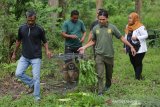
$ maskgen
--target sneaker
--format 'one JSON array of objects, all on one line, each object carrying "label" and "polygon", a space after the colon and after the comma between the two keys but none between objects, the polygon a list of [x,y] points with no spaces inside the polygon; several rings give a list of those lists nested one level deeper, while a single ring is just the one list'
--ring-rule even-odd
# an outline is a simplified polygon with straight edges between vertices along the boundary
[{"label": "sneaker", "polygon": [[40,97],[35,97],[35,101],[38,102],[40,101]]}]

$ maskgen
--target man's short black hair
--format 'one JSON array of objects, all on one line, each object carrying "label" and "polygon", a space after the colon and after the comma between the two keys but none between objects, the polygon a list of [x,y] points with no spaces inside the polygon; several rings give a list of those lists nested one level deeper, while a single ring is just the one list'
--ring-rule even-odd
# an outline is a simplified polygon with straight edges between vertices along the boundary
[{"label": "man's short black hair", "polygon": [[105,9],[99,8],[98,11],[99,12],[104,10]]},{"label": "man's short black hair", "polygon": [[108,18],[108,11],[103,9],[104,10],[101,10],[98,14],[98,16],[106,16],[104,17]]},{"label": "man's short black hair", "polygon": [[36,18],[36,12],[32,10],[30,10],[26,12],[26,17],[28,17],[35,16]]},{"label": "man's short black hair", "polygon": [[79,11],[77,10],[72,10],[71,13],[71,17],[74,15],[79,15]]}]

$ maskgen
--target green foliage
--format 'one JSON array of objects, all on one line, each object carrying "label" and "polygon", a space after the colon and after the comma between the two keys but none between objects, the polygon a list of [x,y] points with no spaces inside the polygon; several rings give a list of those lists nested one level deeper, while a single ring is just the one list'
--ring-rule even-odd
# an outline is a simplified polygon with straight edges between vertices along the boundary
[{"label": "green foliage", "polygon": [[122,0],[124,1],[120,0],[115,0],[117,1],[113,0],[105,0],[104,3],[104,8],[108,10],[110,16],[111,14],[111,16],[114,15],[114,16],[117,15],[128,14],[133,11],[134,11],[134,2],[136,1],[132,0]]},{"label": "green foliage", "polygon": [[156,23],[159,22],[160,22],[160,17],[159,19],[160,15],[160,14],[156,14],[158,13],[158,10],[160,10],[160,6],[159,8],[160,2],[158,0],[154,0],[156,1],[154,3],[146,1],[144,1],[143,6],[145,6],[141,9],[143,10],[142,13],[142,21],[145,25],[147,29],[160,29],[160,23]]},{"label": "green foliage", "polygon": [[[104,100],[103,97],[99,97],[94,95],[95,94],[89,93],[79,92],[77,93],[69,93],[65,96],[58,96],[54,94],[51,94],[47,96],[43,99],[42,98],[42,102],[38,103],[40,104],[34,102],[34,99],[30,96],[24,96],[20,99],[18,100],[12,101],[12,97],[11,96],[7,96],[3,97],[0,101],[0,104],[4,106],[2,107],[9,107],[7,106],[16,107],[14,106],[18,107],[21,107],[23,105],[25,107],[31,106],[34,107],[40,106],[45,107],[70,107],[72,106],[77,107],[81,106],[84,107],[105,105],[103,104]],[[7,103],[4,102],[9,102]]]},{"label": "green foliage", "polygon": [[4,14],[1,10],[0,13],[0,62],[6,61],[4,62],[10,62],[10,57],[12,49],[13,42],[15,41],[15,34],[17,33],[17,29],[18,23],[14,18],[15,18],[13,14],[9,15],[8,13],[8,15],[4,15]]},{"label": "green foliage", "polygon": [[12,96],[8,96],[10,95],[6,96],[2,98],[1,97],[0,103],[2,107],[3,104],[3,107],[9,107],[7,106],[14,107],[21,107],[23,104],[23,107],[34,106],[35,107],[39,105],[35,103],[34,104],[34,99],[30,96],[24,96],[20,99],[22,100],[19,100],[13,101]]},{"label": "green foliage", "polygon": [[67,93],[66,96],[61,96],[63,95],[59,96],[51,95],[47,97],[43,100],[46,100],[40,104],[44,107],[53,107],[51,106],[58,107],[85,107],[96,106],[105,105],[103,104],[104,100],[103,97],[99,97],[93,94],[93,93],[78,92],[76,93]]},{"label": "green foliage", "polygon": [[[160,15],[156,13],[158,13],[158,10],[160,10],[160,6],[159,8],[160,2],[158,0],[154,0],[154,2],[150,2],[144,1],[145,2],[143,3],[147,5],[144,5],[142,13],[142,21],[143,23],[146,27],[148,31],[149,35],[148,39],[149,38],[150,39],[149,42],[149,46],[154,46],[159,47],[160,45],[160,23],[156,23],[159,22],[160,22],[160,17],[159,19]],[[152,35],[150,31],[154,31],[154,35],[153,32]]]},{"label": "green foliage", "polygon": [[49,76],[55,79],[56,80],[63,78],[62,77],[61,72],[60,74],[61,67],[62,63],[61,65],[62,62],[52,59],[49,59],[44,56],[44,58],[42,59],[41,74],[42,79],[44,79],[48,76]]},{"label": "green foliage", "polygon": [[[128,14],[133,11],[135,11],[135,1],[133,0],[122,0],[124,1],[118,0],[105,0],[104,3],[104,8],[108,10],[110,16],[113,16],[113,20],[115,16],[115,21],[117,18],[117,16],[121,17],[124,19],[118,20],[118,21],[124,25],[125,23],[127,23]],[[157,23],[160,19],[158,18],[159,16],[159,14],[157,14],[159,9],[160,9],[158,0],[154,0],[154,2],[150,0],[146,0],[142,2],[141,17],[142,21],[147,28],[148,29],[153,28],[151,29],[155,28],[154,29],[158,27],[159,29],[159,23]],[[123,18],[124,15],[127,18],[125,19]],[[124,24],[124,20],[127,20],[126,21]],[[121,26],[120,27],[121,29]]]},{"label": "green foliage", "polygon": [[115,25],[116,25],[117,28],[122,32],[123,32],[122,35],[124,34],[124,30],[126,26],[127,22],[127,17],[125,16],[121,16],[117,15],[115,16],[111,16],[109,20],[109,22]]},{"label": "green foliage", "polygon": [[30,1],[32,0],[16,0],[16,4],[15,2],[14,5],[15,9],[14,7],[14,13],[17,21],[18,20],[20,19],[18,18],[21,18],[22,13],[26,11],[27,6],[25,4]]},{"label": "green foliage", "polygon": [[14,75],[15,70],[17,65],[17,63],[9,63],[11,64],[5,63],[1,63],[0,66],[0,78],[2,78],[8,75]]},{"label": "green foliage", "polygon": [[97,75],[95,71],[95,64],[93,60],[89,60],[85,61],[86,60],[80,60],[80,72],[79,81],[79,85],[84,86],[95,86],[97,82]]},{"label": "green foliage", "polygon": [[105,105],[103,103],[104,101],[103,97],[99,97],[92,93],[89,93],[80,92],[76,93],[71,93],[67,94],[67,98],[70,98],[71,99],[70,102],[71,105],[70,106],[78,107],[79,106],[83,107],[98,106]]},{"label": "green foliage", "polygon": [[1,107],[3,104],[3,107],[7,107],[10,106],[10,103],[8,103],[12,101],[12,96],[6,96],[2,98],[1,97],[0,102]]}]

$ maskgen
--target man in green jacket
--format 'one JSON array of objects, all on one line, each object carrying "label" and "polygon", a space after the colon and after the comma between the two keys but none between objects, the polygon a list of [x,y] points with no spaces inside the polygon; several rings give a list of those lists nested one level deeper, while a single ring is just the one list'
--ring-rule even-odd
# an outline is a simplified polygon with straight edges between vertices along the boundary
[{"label": "man in green jacket", "polygon": [[[80,53],[84,53],[84,50],[90,46],[95,45],[95,50],[96,60],[95,58],[96,64],[96,69],[98,76],[98,95],[102,95],[104,92],[104,91],[108,90],[111,85],[112,74],[113,70],[114,56],[113,39],[113,35],[131,48],[132,54],[135,55],[136,53],[136,52],[132,45],[128,42],[125,39],[121,34],[119,30],[112,24],[108,22],[108,13],[106,10],[102,10],[104,11],[99,12],[98,17],[99,24],[94,27],[92,31],[92,40],[89,42],[84,46],[78,49],[79,52],[80,50]],[[104,76],[106,76],[106,79],[105,86],[103,82]],[[105,75],[103,74],[107,74]]]}]

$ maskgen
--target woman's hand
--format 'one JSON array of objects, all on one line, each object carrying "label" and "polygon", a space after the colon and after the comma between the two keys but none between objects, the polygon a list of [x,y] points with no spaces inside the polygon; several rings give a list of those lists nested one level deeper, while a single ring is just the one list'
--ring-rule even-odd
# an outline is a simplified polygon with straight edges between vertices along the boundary
[{"label": "woman's hand", "polygon": [[132,45],[131,50],[131,52],[134,57],[136,55],[136,51]]},{"label": "woman's hand", "polygon": [[137,36],[132,36],[132,40],[136,41],[137,40]]}]

